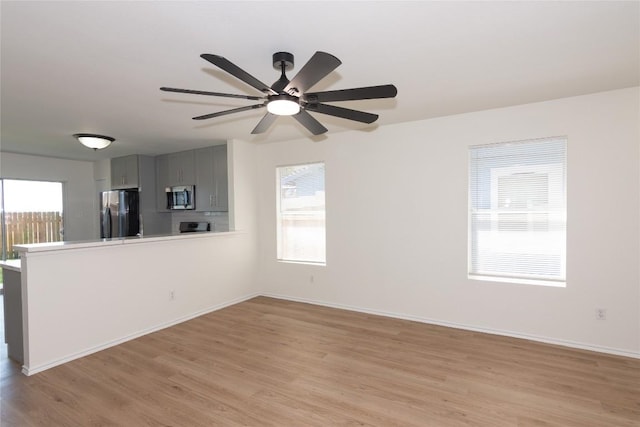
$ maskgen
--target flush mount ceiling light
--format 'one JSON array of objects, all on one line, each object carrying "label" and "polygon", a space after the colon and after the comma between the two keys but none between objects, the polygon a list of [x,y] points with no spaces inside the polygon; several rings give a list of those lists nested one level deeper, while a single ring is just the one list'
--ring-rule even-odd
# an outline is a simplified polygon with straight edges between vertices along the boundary
[{"label": "flush mount ceiling light", "polygon": [[77,140],[85,146],[94,150],[103,149],[109,146],[115,139],[111,137],[94,134],[84,133],[79,133],[73,135]]}]

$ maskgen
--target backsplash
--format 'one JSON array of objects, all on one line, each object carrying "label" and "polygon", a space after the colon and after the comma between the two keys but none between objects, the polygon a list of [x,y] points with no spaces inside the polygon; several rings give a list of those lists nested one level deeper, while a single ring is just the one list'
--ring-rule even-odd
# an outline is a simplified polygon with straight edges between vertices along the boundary
[{"label": "backsplash", "polygon": [[202,212],[186,211],[184,212],[172,212],[171,229],[172,233],[179,233],[179,223],[188,221],[197,222],[209,222],[211,225],[211,231],[221,232],[224,231],[229,231],[229,219],[228,212]]}]

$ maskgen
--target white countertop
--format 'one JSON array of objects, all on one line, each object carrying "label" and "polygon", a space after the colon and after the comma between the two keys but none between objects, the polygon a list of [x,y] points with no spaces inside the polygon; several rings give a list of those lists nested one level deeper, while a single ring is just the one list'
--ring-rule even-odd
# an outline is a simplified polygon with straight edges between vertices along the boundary
[{"label": "white countertop", "polygon": [[67,242],[69,241],[19,245],[13,247],[20,253],[29,253],[64,250],[110,246],[126,244],[141,244],[162,241],[166,241],[188,239],[211,238],[221,237],[239,234],[239,231],[232,231],[228,232],[202,232],[160,235],[107,239]]},{"label": "white countertop", "polygon": [[5,269],[21,272],[21,260],[19,259],[10,259],[12,260],[7,260],[1,261],[0,259],[0,268]]}]

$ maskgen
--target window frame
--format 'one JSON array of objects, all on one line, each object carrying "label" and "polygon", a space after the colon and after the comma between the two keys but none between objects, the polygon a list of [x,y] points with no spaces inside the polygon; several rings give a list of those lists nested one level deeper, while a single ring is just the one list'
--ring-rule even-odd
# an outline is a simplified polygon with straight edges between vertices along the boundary
[{"label": "window frame", "polygon": [[[468,279],[484,281],[501,282],[516,284],[539,285],[554,287],[566,287],[567,277],[567,214],[568,208],[567,204],[568,136],[554,136],[550,137],[486,144],[472,145],[468,147],[468,230],[468,241],[467,248],[468,252],[467,267]],[[474,231],[474,214],[479,213],[474,205],[473,182],[474,178],[474,165],[473,150],[478,148],[505,146],[519,144],[563,141],[562,163],[513,164],[509,166],[502,166],[495,168],[490,168],[490,192],[488,196],[492,207],[486,210],[493,214],[497,209],[494,191],[497,187],[495,179],[509,170],[522,169],[523,173],[529,173],[539,170],[545,170],[550,179],[548,193],[552,193],[552,181],[561,186],[562,192],[559,199],[554,199],[555,202],[561,201],[561,209],[551,214],[562,221],[562,243],[560,247],[560,272],[555,279],[550,275],[545,277],[514,272],[503,273],[474,270],[474,247],[477,243],[474,239],[477,235],[477,230]],[[527,221],[527,230],[533,230],[536,225],[529,214]],[[539,212],[549,214],[553,209]],[[559,168],[561,176],[552,176],[558,174]],[[519,213],[517,210],[512,213]],[[496,225],[500,224],[496,220]]]}]

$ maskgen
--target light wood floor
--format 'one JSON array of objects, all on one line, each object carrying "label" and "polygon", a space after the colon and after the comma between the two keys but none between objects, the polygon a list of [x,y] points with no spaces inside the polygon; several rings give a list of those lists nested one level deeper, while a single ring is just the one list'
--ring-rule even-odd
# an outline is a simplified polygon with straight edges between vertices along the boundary
[{"label": "light wood floor", "polygon": [[260,297],[198,318],[29,377],[21,376],[17,364],[1,361],[1,404],[1,426],[238,426],[466,426],[640,426],[640,360],[605,355],[526,341]]}]

